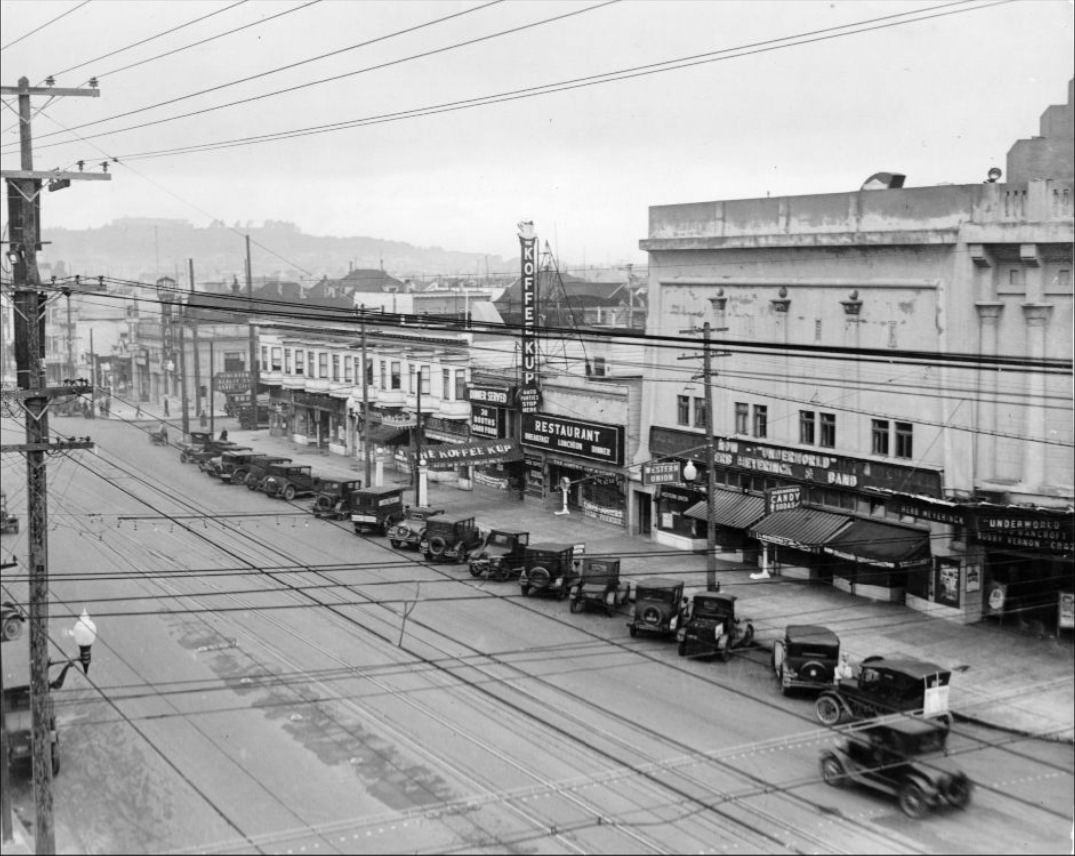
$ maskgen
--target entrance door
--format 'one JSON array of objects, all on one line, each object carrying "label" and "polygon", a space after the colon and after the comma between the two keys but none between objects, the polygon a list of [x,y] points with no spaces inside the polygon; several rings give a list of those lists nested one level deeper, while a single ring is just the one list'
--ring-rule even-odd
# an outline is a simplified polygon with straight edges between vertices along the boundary
[{"label": "entrance door", "polygon": [[652,527],[652,499],[650,495],[636,490],[635,495],[635,503],[637,510],[637,523],[639,535],[646,535],[650,534]]}]

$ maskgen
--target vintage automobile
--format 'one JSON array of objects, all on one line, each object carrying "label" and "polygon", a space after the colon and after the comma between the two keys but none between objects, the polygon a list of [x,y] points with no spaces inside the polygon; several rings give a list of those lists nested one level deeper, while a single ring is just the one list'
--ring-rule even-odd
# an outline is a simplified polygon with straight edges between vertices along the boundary
[{"label": "vintage automobile", "polygon": [[608,616],[612,616],[628,599],[628,587],[620,582],[620,560],[595,557],[583,557],[580,564],[580,578],[570,593],[570,608],[572,612],[579,612],[585,609],[598,609]]},{"label": "vintage automobile", "polygon": [[246,463],[238,465],[232,475],[231,484],[242,484],[252,491],[260,489],[261,483],[268,474],[270,466],[275,464],[286,465],[292,462],[292,458],[263,454],[253,455]]},{"label": "vintage automobile", "polygon": [[754,639],[754,626],[750,621],[735,617],[736,595],[707,591],[694,594],[681,615],[676,634],[679,656],[716,654],[722,661],[727,662],[733,650],[748,647]]},{"label": "vintage automobile", "polygon": [[382,535],[388,535],[392,528],[403,519],[403,488],[395,486],[383,485],[363,488],[352,491],[349,498],[350,519],[356,535],[370,530]]},{"label": "vintage automobile", "polygon": [[318,476],[316,484],[316,491],[312,511],[315,516],[322,519],[342,520],[350,518],[350,494],[362,487],[362,480],[354,478],[327,476]]},{"label": "vintage automobile", "polygon": [[225,452],[248,452],[252,451],[250,447],[231,442],[223,443],[217,441],[215,446],[206,448],[200,451],[191,452],[188,461],[196,463],[200,471],[212,477],[219,477],[221,457]]},{"label": "vintage automobile", "polygon": [[484,543],[471,560],[469,565],[471,576],[498,581],[508,581],[519,575],[522,569],[524,549],[529,543],[529,531],[491,529],[486,536]]},{"label": "vintage automobile", "polygon": [[426,527],[421,536],[419,550],[427,561],[436,562],[466,562],[472,552],[476,552],[481,546],[483,539],[473,516],[464,518],[449,518],[436,516],[426,521]]},{"label": "vintage automobile", "polygon": [[287,462],[291,459],[263,454],[247,450],[235,451],[223,451],[220,457],[217,475],[222,483],[231,484],[243,484],[251,466],[261,462]]},{"label": "vintage automobile", "polygon": [[224,451],[250,449],[231,441],[211,440],[202,447],[181,451],[179,460],[183,463],[196,463],[200,469],[202,464],[212,458],[220,455]]},{"label": "vintage automobile", "polygon": [[938,718],[948,726],[952,722],[947,707],[947,696],[951,672],[934,663],[910,658],[892,659],[876,656],[864,659],[857,677],[842,679],[823,691],[814,704],[818,720],[829,727],[844,721],[858,720],[900,712]]},{"label": "vintage automobile", "polygon": [[390,545],[394,548],[404,547],[417,550],[420,544],[422,535],[430,518],[445,513],[445,509],[426,506],[416,506],[412,507],[405,507],[403,519],[398,522],[390,531],[388,536]]},{"label": "vintage automobile", "polygon": [[661,635],[670,635],[675,634],[679,620],[679,614],[685,583],[669,578],[654,577],[640,580],[635,587],[635,603],[632,619],[628,623],[630,635],[634,637],[641,631]]},{"label": "vintage automobile", "polygon": [[[13,765],[23,763],[30,764],[32,760],[32,721],[30,695],[30,685],[25,684],[13,686],[5,686],[3,690],[7,739],[8,761]],[[60,771],[59,734],[53,704],[53,697],[50,692],[46,697],[47,720],[49,725],[49,734],[51,770],[54,776]],[[49,689],[56,691],[62,688],[68,672],[75,661],[67,661],[59,675],[49,682]],[[59,664],[50,662],[50,667]]]},{"label": "vintage automobile", "polygon": [[780,683],[782,693],[786,695],[791,689],[818,690],[827,688],[833,684],[840,653],[840,639],[834,632],[822,625],[787,625],[783,636],[773,642],[771,662],[774,672]]},{"label": "vintage automobile", "polygon": [[946,749],[947,729],[930,720],[900,719],[895,721],[875,724],[846,736],[831,750],[824,752],[820,759],[821,775],[827,784],[838,787],[854,783],[896,798],[901,809],[908,817],[919,819],[943,804],[963,809],[970,801],[973,786],[967,775],[948,759]]},{"label": "vintage automobile", "polygon": [[162,425],[159,430],[149,432],[148,436],[151,445],[162,446],[169,446],[169,437],[167,427]]},{"label": "vintage automobile", "polygon": [[521,593],[524,597],[535,596],[548,596],[564,599],[577,581],[578,575],[574,560],[575,547],[569,544],[555,543],[540,543],[525,546],[519,578]]},{"label": "vintage automobile", "polygon": [[290,501],[299,496],[309,496],[315,494],[317,489],[317,479],[313,474],[311,465],[283,464],[269,464],[266,475],[259,485],[259,489],[268,496]]},{"label": "vintage automobile", "polygon": [[247,461],[255,454],[250,448],[239,447],[224,450],[217,456],[211,458],[206,462],[199,464],[199,468],[209,476],[225,481],[230,481],[232,474],[239,463]]},{"label": "vintage automobile", "polygon": [[178,444],[178,448],[180,453],[180,460],[183,464],[187,462],[186,455],[192,452],[201,450],[209,443],[213,441],[212,433],[206,432],[191,431],[186,435],[185,439]]}]

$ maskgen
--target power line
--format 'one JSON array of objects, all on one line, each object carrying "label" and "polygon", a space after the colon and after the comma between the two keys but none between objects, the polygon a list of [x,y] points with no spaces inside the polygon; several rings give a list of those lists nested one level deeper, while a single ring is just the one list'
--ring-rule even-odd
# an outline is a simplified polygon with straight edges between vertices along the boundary
[{"label": "power line", "polygon": [[71,8],[28,32],[5,45],[0,47],[0,51],[7,50],[27,38],[39,32],[47,27],[87,5],[91,0],[83,0],[76,6]]}]

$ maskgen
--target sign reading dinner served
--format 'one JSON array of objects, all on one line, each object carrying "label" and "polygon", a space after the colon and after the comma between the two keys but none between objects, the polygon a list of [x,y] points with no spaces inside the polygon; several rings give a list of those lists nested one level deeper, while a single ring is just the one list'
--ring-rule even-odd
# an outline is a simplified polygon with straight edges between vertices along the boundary
[{"label": "sign reading dinner served", "polygon": [[573,420],[557,416],[523,413],[522,418],[522,442],[524,446],[535,447],[619,466],[623,464],[624,450],[623,428],[619,426]]}]

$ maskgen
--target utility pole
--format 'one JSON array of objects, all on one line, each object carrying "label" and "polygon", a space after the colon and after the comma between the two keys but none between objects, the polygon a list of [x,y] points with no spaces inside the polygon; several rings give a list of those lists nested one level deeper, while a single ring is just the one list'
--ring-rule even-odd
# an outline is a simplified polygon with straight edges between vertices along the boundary
[{"label": "utility pole", "polygon": [[259,368],[257,356],[257,334],[254,319],[254,307],[252,285],[252,270],[250,248],[250,235],[245,235],[246,249],[246,285],[249,308],[249,362],[250,384],[251,428],[256,430],[258,426],[257,413],[257,407],[259,380]]},{"label": "utility pole", "polygon": [[[707,509],[707,538],[706,559],[707,591],[719,591],[716,556],[717,551],[715,510],[716,486],[715,460],[714,417],[712,386],[712,353],[710,344],[711,326],[707,320],[702,326],[703,344],[703,366],[702,377],[704,384],[704,406],[705,454],[707,489],[706,505]],[[681,334],[696,333],[696,328],[681,331]],[[696,359],[693,354],[678,359]],[[722,352],[719,356],[727,356],[727,352]]]},{"label": "utility pole", "polygon": [[[189,313],[190,305],[188,297],[188,319],[191,325],[195,398],[195,410],[200,419],[203,407],[201,393],[200,376],[200,347],[198,337],[198,327],[196,319]],[[193,259],[188,259],[188,266],[190,293],[192,298],[195,292]]]},{"label": "utility pole", "polygon": [[369,400],[367,358],[367,347],[365,313],[365,307],[360,308],[361,316],[360,327],[362,386],[363,423],[364,487],[369,488],[372,482],[372,452],[370,444],[371,436],[371,430],[369,416]]},{"label": "utility pole", "polygon": [[419,365],[417,373],[417,396],[414,461],[414,476],[415,506],[426,506],[425,474],[420,464],[423,441],[423,418],[422,407],[423,385],[425,374],[425,367]]},{"label": "utility pole", "polygon": [[55,854],[52,790],[49,665],[48,646],[49,589],[48,585],[46,453],[63,449],[92,448],[88,439],[49,443],[48,406],[51,397],[89,392],[86,384],[46,386],[44,358],[44,330],[46,295],[41,290],[35,252],[40,248],[39,216],[42,181],[49,180],[49,190],[64,188],[73,180],[88,179],[109,180],[107,173],[34,172],[33,163],[30,96],[37,95],[50,97],[99,96],[94,78],[89,89],[31,87],[27,78],[21,77],[16,87],[0,86],[0,94],[18,97],[21,169],[1,172],[8,190],[9,246],[14,292],[17,389],[12,396],[21,402],[25,416],[26,443],[0,447],[0,452],[19,451],[27,456],[30,685],[35,848],[37,854]]}]

